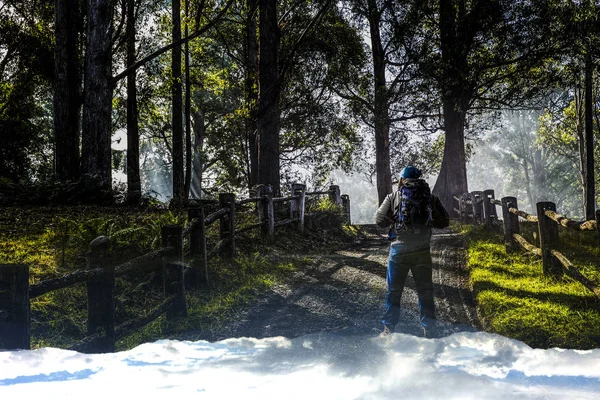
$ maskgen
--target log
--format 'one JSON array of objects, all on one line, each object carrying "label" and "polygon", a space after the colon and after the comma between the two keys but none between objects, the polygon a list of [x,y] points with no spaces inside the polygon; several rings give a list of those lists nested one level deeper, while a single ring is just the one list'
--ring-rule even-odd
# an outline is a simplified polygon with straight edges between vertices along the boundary
[{"label": "log", "polygon": [[63,275],[59,277],[47,279],[34,284],[30,285],[29,292],[30,299],[32,299],[43,295],[49,292],[69,287],[79,283],[86,282],[89,278],[100,276],[103,272],[103,268],[96,268],[92,270],[78,270],[71,273]]},{"label": "log", "polygon": [[522,236],[520,234],[514,233],[513,238],[525,249],[532,253],[537,255],[541,257],[542,255],[542,250],[539,248],[530,243]]},{"label": "log", "polygon": [[175,248],[170,247],[166,247],[158,250],[141,255],[115,267],[115,276],[121,276],[139,268],[142,268],[149,271],[154,269],[158,269],[162,264],[162,257],[176,254]]},{"label": "log", "polygon": [[559,252],[555,250],[551,250],[551,253],[557,260],[562,266],[566,274],[577,281],[581,283],[588,289],[594,293],[600,299],[600,287],[580,273],[566,257]]},{"label": "log", "polygon": [[530,222],[534,222],[537,223],[538,221],[538,217],[536,216],[531,215],[521,210],[519,210],[515,208],[509,208],[509,212],[525,219]]},{"label": "log", "polygon": [[290,196],[277,198],[273,198],[273,202],[276,203],[288,201],[293,200],[297,200],[299,197],[297,195],[294,195]]},{"label": "log", "polygon": [[568,228],[573,230],[582,231],[586,230],[593,231],[597,229],[593,220],[581,222],[575,221],[568,218],[551,210],[546,210],[545,213],[547,217],[564,227]]},{"label": "log", "polygon": [[239,200],[235,202],[236,206],[241,206],[250,203],[254,203],[262,201],[264,199],[261,197],[254,197],[252,198],[251,198]]},{"label": "log", "polygon": [[287,218],[289,219],[282,220],[275,223],[275,227],[279,227],[284,226],[290,224],[294,222],[297,222],[298,220],[294,218]]},{"label": "log", "polygon": [[237,229],[235,232],[236,235],[255,229],[264,227],[266,224],[266,222],[261,222],[263,223],[258,223],[249,225],[243,228]]},{"label": "log", "polygon": [[207,216],[204,221],[205,225],[209,225],[215,221],[228,214],[229,210],[226,208],[222,208]]},{"label": "log", "polygon": [[118,340],[125,337],[158,318],[162,314],[166,312],[177,300],[177,296],[171,296],[163,301],[161,304],[151,311],[146,315],[127,322],[120,325],[116,328],[116,336]]}]

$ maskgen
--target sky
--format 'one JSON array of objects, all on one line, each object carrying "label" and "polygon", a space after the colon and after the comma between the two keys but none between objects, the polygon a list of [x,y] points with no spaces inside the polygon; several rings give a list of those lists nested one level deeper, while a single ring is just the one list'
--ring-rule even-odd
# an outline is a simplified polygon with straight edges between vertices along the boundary
[{"label": "sky", "polygon": [[215,342],[162,340],[119,353],[91,355],[51,348],[0,352],[0,399],[27,399],[32,398],[55,399],[170,399],[311,399],[512,399],[600,399],[600,349],[582,351],[557,349],[533,349],[519,341],[483,332],[460,332],[435,340],[399,333],[383,338],[372,335],[323,332],[290,339],[279,337],[261,339],[236,338]]}]

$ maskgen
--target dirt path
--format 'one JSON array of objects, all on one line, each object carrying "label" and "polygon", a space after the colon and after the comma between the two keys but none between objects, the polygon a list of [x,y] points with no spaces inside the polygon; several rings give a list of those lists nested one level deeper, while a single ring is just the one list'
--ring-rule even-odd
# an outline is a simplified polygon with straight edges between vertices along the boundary
[{"label": "dirt path", "polygon": [[[215,340],[231,337],[261,337],[284,336],[290,338],[320,331],[329,330],[352,334],[357,333],[377,334],[381,330],[380,321],[383,311],[386,286],[385,277],[389,244],[383,231],[374,226],[368,225],[362,227],[366,234],[362,240],[349,248],[330,254],[310,255],[312,263],[301,271],[295,273],[284,283],[276,286],[245,310],[241,310],[237,318],[218,335]],[[459,331],[472,331],[481,329],[476,314],[471,294],[466,287],[467,274],[464,268],[464,254],[460,236],[448,231],[435,231],[432,239],[433,273],[437,314],[444,335]],[[418,323],[417,295],[414,282],[410,274],[403,294],[401,320],[396,331],[417,335],[421,333]]]}]

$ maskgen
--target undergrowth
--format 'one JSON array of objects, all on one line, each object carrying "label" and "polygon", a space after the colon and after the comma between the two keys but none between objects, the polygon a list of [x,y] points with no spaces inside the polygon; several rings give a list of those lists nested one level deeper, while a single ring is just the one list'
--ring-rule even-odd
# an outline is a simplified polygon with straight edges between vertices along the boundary
[{"label": "undergrowth", "polygon": [[[565,275],[557,279],[543,275],[541,258],[522,250],[506,253],[502,234],[490,232],[481,226],[457,225],[456,229],[460,230],[467,238],[468,268],[470,272],[470,283],[476,295],[478,312],[486,330],[517,339],[537,348],[547,348],[554,347],[580,349],[598,348],[600,344],[600,299],[578,282]],[[600,285],[600,268],[595,235],[561,230],[560,235],[560,249],[588,279]],[[529,241],[539,247],[536,230],[531,224],[521,224],[521,233]]]},{"label": "undergrowth", "polygon": [[[325,218],[325,224],[316,223],[299,236],[296,224],[276,228],[276,240],[271,244],[262,239],[258,228],[236,237],[236,259],[229,261],[217,257],[210,260],[208,268],[209,281],[199,288],[186,291],[188,316],[167,323],[164,315],[127,337],[117,341],[117,350],[128,349],[145,342],[192,331],[200,338],[215,339],[218,331],[234,316],[238,309],[276,283],[283,280],[306,262],[301,256],[316,251],[329,251],[353,239],[358,234],[355,227],[342,227],[342,212],[323,201],[321,211]],[[119,207],[54,207],[16,208],[3,208],[0,218],[0,263],[23,263],[29,266],[31,284],[85,267],[85,256],[91,240],[101,235],[110,236],[110,263],[118,264],[157,248],[161,247],[161,227],[170,224],[186,225],[186,214],[166,210]],[[31,300],[31,348],[47,347],[67,347],[86,337],[87,297],[85,285],[81,284],[51,292]],[[161,271],[131,274],[116,278],[116,325],[147,314],[164,300]],[[236,228],[259,222],[252,206],[243,206],[236,211]],[[219,223],[207,225],[207,247],[209,251],[219,240]],[[289,218],[289,208],[280,207],[276,220]],[[190,247],[186,240],[184,253]],[[206,215],[213,211],[209,206]]]}]

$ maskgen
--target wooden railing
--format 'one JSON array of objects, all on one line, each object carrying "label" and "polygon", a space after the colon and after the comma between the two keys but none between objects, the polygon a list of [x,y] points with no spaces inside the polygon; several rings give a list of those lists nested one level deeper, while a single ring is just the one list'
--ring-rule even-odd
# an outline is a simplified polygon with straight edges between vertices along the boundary
[{"label": "wooden railing", "polygon": [[[556,212],[556,204],[551,202],[540,202],[536,203],[537,217],[518,209],[518,202],[516,197],[503,197],[500,201],[493,198],[493,191],[489,190],[482,193],[491,192],[491,196],[484,196],[483,201],[484,207],[483,220],[490,229],[501,226],[494,217],[495,211],[487,213],[485,205],[489,203],[491,207],[502,206],[504,241],[508,252],[521,248],[542,257],[543,273],[548,275],[559,276],[564,273],[582,284],[600,298],[600,287],[580,273],[570,260],[557,250],[559,243],[559,226],[564,228],[582,232],[586,231],[597,232],[598,238],[598,244],[600,248],[600,210],[596,210],[595,219],[581,222],[572,220]],[[482,222],[475,211],[470,211],[469,206],[475,203],[471,194],[466,194],[454,197],[459,204],[459,208],[454,210],[459,214],[460,221],[477,224]],[[538,223],[539,247],[527,241],[520,233],[519,217],[529,222]]]},{"label": "wooden railing", "polygon": [[[87,268],[29,285],[29,266],[20,264],[0,265],[0,349],[30,349],[30,300],[48,293],[85,282],[87,289],[87,337],[69,348],[85,352],[113,352],[116,341],[132,333],[165,313],[168,320],[187,315],[185,287],[196,287],[208,281],[208,261],[217,254],[229,259],[235,257],[235,240],[238,235],[257,228],[268,242],[274,241],[274,228],[294,224],[301,234],[304,230],[306,196],[328,196],[331,201],[345,210],[346,222],[350,223],[350,204],[348,195],[340,195],[339,185],[332,185],[328,191],[307,193],[305,184],[293,184],[290,196],[274,198],[272,188],[267,185],[258,185],[247,199],[236,200],[233,193],[220,193],[218,201],[204,201],[203,205],[189,207],[187,226],[169,225],[162,227],[162,247],[116,266],[108,263],[110,238],[101,236],[92,241],[87,256]],[[146,273],[162,269],[165,300],[146,315],[115,326],[115,278],[134,271]],[[236,228],[236,207],[241,207],[255,203],[258,219],[256,223]],[[207,227],[219,220],[219,241],[207,252]],[[289,203],[289,217],[276,222],[274,205]],[[184,264],[184,238],[189,235],[189,265]],[[211,203],[220,207],[205,217],[205,205]]]}]

